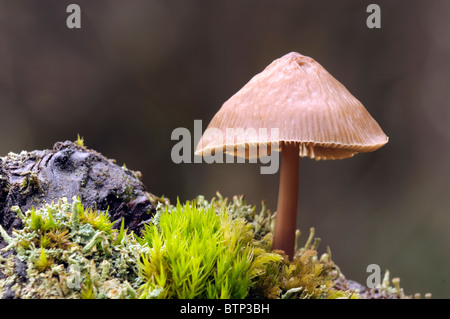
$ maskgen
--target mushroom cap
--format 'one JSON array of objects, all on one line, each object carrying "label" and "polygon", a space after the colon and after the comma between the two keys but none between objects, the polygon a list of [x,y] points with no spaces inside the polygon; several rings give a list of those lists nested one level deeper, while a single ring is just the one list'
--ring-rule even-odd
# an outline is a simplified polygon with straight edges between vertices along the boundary
[{"label": "mushroom cap", "polygon": [[[388,138],[362,104],[338,81],[313,59],[295,52],[291,52],[274,61],[261,72],[255,76],[240,90],[223,104],[221,108],[213,118],[198,144],[195,155],[213,154],[221,152],[248,158],[253,157],[249,151],[252,146],[266,145],[271,150],[280,150],[283,143],[299,143],[299,156],[320,159],[341,159],[350,157],[359,152],[371,152],[381,147],[388,142]],[[234,129],[233,136],[230,129]]]}]

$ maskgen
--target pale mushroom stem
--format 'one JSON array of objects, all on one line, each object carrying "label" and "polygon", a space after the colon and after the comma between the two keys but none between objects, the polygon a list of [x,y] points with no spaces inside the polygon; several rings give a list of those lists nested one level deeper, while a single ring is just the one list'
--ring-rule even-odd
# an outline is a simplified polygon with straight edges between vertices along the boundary
[{"label": "pale mushroom stem", "polygon": [[295,237],[297,215],[299,170],[299,145],[295,143],[290,144],[282,143],[281,157],[280,176],[278,199],[277,213],[273,239],[273,244],[272,248],[275,250],[282,250],[292,259],[294,255]]}]

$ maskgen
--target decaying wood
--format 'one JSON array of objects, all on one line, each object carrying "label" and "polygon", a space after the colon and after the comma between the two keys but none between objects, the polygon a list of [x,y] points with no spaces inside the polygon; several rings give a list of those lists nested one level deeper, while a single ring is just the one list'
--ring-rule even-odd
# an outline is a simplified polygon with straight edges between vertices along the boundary
[{"label": "decaying wood", "polygon": [[[57,142],[51,150],[39,150],[17,154],[11,153],[0,159],[0,224],[10,234],[14,228],[18,229],[22,227],[20,219],[11,210],[11,206],[18,205],[24,212],[33,207],[38,208],[46,202],[57,201],[60,197],[65,197],[70,201],[73,196],[79,196],[85,207],[95,207],[99,210],[104,211],[108,210],[111,220],[115,221],[115,227],[119,227],[122,219],[125,219],[125,226],[131,230],[139,232],[145,222],[148,222],[155,212],[154,208],[144,185],[139,179],[140,172],[134,172],[118,165],[112,160],[93,150],[88,149],[73,142]],[[0,235],[0,248],[6,245]]]}]

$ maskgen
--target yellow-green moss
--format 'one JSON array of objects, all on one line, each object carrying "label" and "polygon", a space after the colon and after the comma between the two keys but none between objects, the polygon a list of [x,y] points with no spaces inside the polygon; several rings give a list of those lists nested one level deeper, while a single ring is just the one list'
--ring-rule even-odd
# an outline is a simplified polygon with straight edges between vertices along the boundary
[{"label": "yellow-green moss", "polygon": [[145,280],[141,297],[176,298],[228,298],[238,299],[245,298],[253,284],[268,265],[280,262],[283,256],[268,252],[260,248],[253,238],[253,230],[251,225],[241,218],[233,219],[224,207],[217,213],[214,206],[198,206],[189,202],[183,206],[178,202],[175,208],[166,208],[158,217],[157,221],[152,225],[148,225],[140,241],[142,245],[148,245],[149,252],[143,255],[139,264],[142,276]]}]

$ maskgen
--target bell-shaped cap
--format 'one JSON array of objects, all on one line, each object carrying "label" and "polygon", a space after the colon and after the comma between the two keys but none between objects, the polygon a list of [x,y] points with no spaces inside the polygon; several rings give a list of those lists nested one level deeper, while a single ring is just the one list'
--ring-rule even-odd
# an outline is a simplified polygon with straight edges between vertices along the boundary
[{"label": "bell-shaped cap", "polygon": [[240,155],[237,149],[246,149],[245,157],[250,157],[248,149],[254,146],[268,145],[279,150],[282,143],[299,143],[299,156],[317,159],[337,159],[348,158],[359,152],[371,152],[381,147],[388,142],[388,138],[362,104],[338,81],[313,59],[295,52],[292,52],[274,61],[261,72],[255,76],[240,90],[223,104],[208,126],[197,147],[195,154],[202,155],[222,152]]}]

